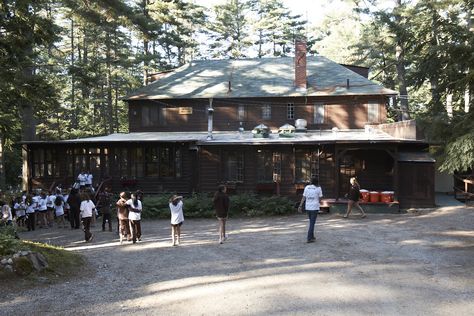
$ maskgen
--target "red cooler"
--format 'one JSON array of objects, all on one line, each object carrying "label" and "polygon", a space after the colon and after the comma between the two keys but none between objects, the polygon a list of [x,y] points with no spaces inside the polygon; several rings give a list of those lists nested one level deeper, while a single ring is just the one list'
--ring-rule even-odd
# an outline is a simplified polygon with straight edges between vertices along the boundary
[{"label": "red cooler", "polygon": [[369,202],[370,200],[370,195],[368,190],[362,189],[360,191],[362,197],[362,201],[365,202]]},{"label": "red cooler", "polygon": [[380,197],[381,202],[388,203],[393,202],[393,198],[394,192],[392,191],[382,191]]},{"label": "red cooler", "polygon": [[370,201],[371,203],[375,203],[380,201],[380,192],[374,191],[372,191],[368,194],[370,194]]}]

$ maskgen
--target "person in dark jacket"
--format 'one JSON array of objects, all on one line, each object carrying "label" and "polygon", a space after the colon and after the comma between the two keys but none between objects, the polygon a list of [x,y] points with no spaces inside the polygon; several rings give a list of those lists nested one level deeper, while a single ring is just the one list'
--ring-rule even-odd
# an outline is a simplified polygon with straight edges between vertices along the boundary
[{"label": "person in dark jacket", "polygon": [[228,217],[229,205],[229,198],[226,192],[226,185],[220,185],[217,192],[215,194],[213,200],[214,207],[216,214],[216,216],[219,222],[219,243],[221,244],[227,239],[225,229],[226,221]]},{"label": "person in dark jacket", "polygon": [[359,204],[360,194],[360,186],[355,177],[351,177],[350,180],[351,187],[348,194],[348,200],[347,211],[345,215],[344,214],[344,218],[348,218],[352,210],[353,206],[357,207],[360,211],[361,213],[361,217],[364,218],[366,217],[366,214],[362,208]]},{"label": "person in dark jacket", "polygon": [[77,189],[72,188],[66,202],[69,206],[70,207],[69,212],[70,212],[69,216],[70,226],[71,224],[71,229],[79,229],[80,227],[80,206],[82,201]]}]

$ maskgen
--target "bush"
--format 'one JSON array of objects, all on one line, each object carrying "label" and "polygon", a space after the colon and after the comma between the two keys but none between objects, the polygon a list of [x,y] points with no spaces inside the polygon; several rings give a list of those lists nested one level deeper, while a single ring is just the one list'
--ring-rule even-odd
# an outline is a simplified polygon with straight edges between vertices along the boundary
[{"label": "bush", "polygon": [[12,226],[4,226],[0,227],[0,256],[4,256],[13,254],[17,251],[22,249],[22,245],[18,238],[17,237],[16,232]]},{"label": "bush", "polygon": [[[251,193],[244,193],[230,196],[230,205],[229,216],[233,217],[252,216],[266,216],[290,214],[294,212],[294,202],[285,197],[271,196],[261,196]],[[188,218],[207,218],[215,216],[212,200],[213,194],[203,194],[193,194],[192,196],[184,198],[184,215]],[[147,197],[144,203],[142,217],[145,218],[160,218],[165,219],[170,217],[170,213],[168,204],[169,198],[174,194],[171,193],[167,194],[162,194],[151,197]]]}]

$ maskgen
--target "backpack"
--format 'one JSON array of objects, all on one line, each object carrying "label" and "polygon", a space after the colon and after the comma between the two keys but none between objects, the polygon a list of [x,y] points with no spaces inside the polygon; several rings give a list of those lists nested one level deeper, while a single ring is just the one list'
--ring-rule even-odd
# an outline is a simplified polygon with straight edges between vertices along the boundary
[{"label": "backpack", "polygon": [[57,206],[61,206],[63,201],[63,197],[61,195],[57,195],[55,200],[54,203]]}]

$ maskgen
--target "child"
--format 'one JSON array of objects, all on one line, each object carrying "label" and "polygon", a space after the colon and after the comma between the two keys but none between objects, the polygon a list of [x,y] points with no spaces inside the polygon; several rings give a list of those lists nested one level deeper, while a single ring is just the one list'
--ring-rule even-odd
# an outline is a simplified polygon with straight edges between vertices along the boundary
[{"label": "child", "polygon": [[0,201],[1,215],[1,223],[7,225],[7,226],[11,226],[12,224],[12,214],[11,209],[9,205],[3,201]]},{"label": "child", "polygon": [[61,224],[63,228],[67,228],[66,227],[64,216],[64,199],[62,195],[58,192],[56,195],[54,202],[54,205],[55,213],[58,223],[58,228]]},{"label": "child", "polygon": [[17,224],[19,227],[23,227],[25,226],[26,208],[26,204],[23,200],[22,197],[17,197],[14,205],[15,215],[17,223]]},{"label": "child", "polygon": [[80,207],[80,213],[82,221],[84,228],[85,237],[85,241],[88,242],[92,241],[94,236],[93,235],[90,231],[91,221],[92,221],[92,217],[95,216],[95,205],[91,200],[89,195],[85,193],[83,193],[82,200]]},{"label": "child", "polygon": [[169,202],[169,206],[171,214],[171,229],[173,247],[180,244],[180,238],[181,226],[184,220],[182,196],[173,195]]},{"label": "child", "polygon": [[27,204],[26,211],[26,219],[27,227],[28,231],[34,231],[35,229],[36,222],[35,203],[32,199],[31,196],[28,195],[25,200],[26,206]]},{"label": "child", "polygon": [[111,209],[111,205],[110,188],[106,187],[104,192],[101,192],[99,195],[97,206],[102,214],[103,219],[102,222],[102,231],[105,231],[105,225],[107,221],[108,223],[108,227],[110,232],[112,232],[112,226]]},{"label": "child", "polygon": [[137,195],[132,192],[131,197],[126,203],[128,207],[129,211],[128,217],[130,226],[130,231],[132,238],[133,243],[136,243],[137,240],[141,242],[141,216],[142,206],[141,201],[137,199]]}]

